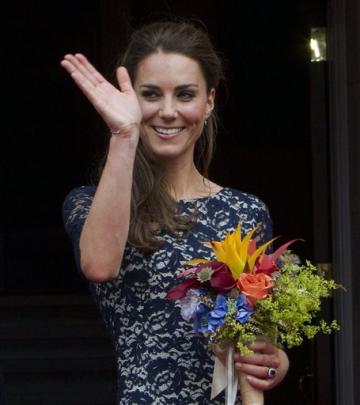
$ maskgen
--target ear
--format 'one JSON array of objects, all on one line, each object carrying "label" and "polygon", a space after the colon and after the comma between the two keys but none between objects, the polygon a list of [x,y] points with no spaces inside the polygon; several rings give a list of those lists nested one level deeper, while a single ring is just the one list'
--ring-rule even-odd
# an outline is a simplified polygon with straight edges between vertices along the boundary
[{"label": "ear", "polygon": [[212,88],[208,94],[207,101],[205,118],[207,119],[211,114],[212,110],[213,111],[215,104],[215,96],[216,92],[214,88]]}]

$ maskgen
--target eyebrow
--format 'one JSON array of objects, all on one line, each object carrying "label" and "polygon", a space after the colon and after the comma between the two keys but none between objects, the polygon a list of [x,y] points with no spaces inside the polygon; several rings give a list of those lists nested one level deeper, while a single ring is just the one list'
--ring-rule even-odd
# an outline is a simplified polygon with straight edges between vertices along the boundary
[{"label": "eyebrow", "polygon": [[[189,83],[177,86],[176,86],[175,90],[179,91],[190,87],[199,87],[198,84],[194,83]],[[141,87],[139,88],[156,89],[160,89],[160,87],[154,84],[150,83],[145,83],[139,86]]]}]

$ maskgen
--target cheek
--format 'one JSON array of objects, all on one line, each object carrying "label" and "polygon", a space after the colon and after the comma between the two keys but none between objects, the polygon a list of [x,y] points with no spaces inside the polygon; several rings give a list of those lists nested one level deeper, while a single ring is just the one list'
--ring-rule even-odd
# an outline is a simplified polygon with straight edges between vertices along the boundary
[{"label": "cheek", "polygon": [[140,102],[140,107],[143,117],[143,121],[145,121],[153,117],[157,112],[158,108],[156,104],[157,103],[150,103]]},{"label": "cheek", "polygon": [[182,114],[185,119],[190,122],[194,124],[202,123],[204,121],[205,115],[206,110],[203,104],[199,105],[192,105],[187,106],[182,109]]}]

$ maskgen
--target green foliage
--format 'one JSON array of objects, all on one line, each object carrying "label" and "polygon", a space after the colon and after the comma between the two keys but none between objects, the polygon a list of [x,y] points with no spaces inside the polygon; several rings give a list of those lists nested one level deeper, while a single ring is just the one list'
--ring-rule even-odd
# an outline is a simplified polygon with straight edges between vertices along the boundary
[{"label": "green foliage", "polygon": [[277,274],[273,274],[274,280],[274,286],[267,298],[257,301],[252,315],[246,323],[241,324],[235,320],[235,307],[234,300],[229,299],[229,311],[225,319],[224,325],[218,329],[211,339],[210,344],[223,344],[230,341],[235,342],[240,353],[244,355],[251,352],[246,346],[261,336],[275,344],[284,345],[289,348],[301,345],[304,338],[310,339],[320,332],[327,334],[340,328],[336,321],[328,322],[316,319],[321,309],[321,300],[330,296],[333,290],[340,287],[334,280],[327,280],[318,274],[315,266],[308,262],[304,265],[299,265],[289,261],[284,261],[283,265]]}]

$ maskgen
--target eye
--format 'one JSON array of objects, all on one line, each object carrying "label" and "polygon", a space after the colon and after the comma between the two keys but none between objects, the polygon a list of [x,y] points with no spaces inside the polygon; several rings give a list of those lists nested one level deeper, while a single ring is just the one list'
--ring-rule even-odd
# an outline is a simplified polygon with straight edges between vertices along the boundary
[{"label": "eye", "polygon": [[186,101],[189,100],[190,100],[195,97],[195,93],[193,91],[185,90],[184,90],[180,92],[179,91],[178,96],[179,98]]},{"label": "eye", "polygon": [[141,92],[141,96],[146,99],[151,99],[149,100],[157,99],[160,95],[157,91],[153,90],[145,90]]}]

